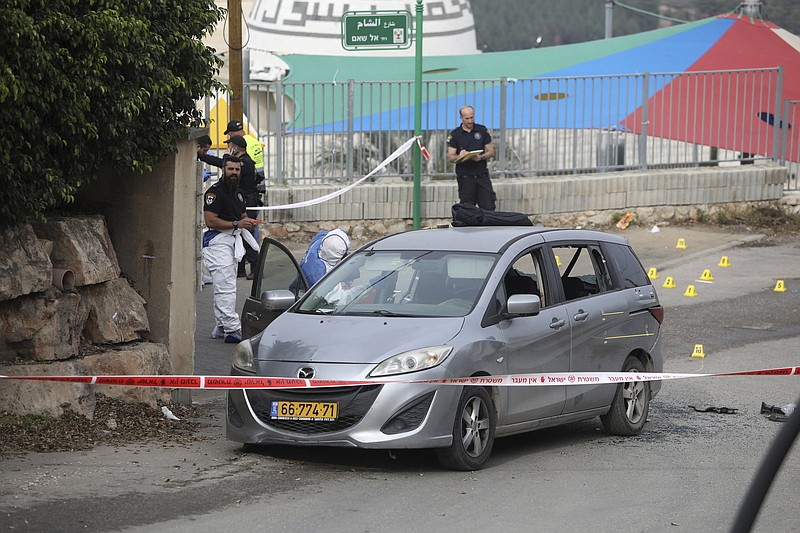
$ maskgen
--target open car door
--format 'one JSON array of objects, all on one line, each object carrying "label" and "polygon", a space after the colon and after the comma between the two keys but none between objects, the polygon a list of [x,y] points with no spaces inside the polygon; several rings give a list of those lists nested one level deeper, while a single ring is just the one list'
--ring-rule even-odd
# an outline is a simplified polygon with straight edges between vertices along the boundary
[{"label": "open car door", "polygon": [[291,290],[297,296],[304,294],[308,286],[297,261],[289,250],[282,244],[270,238],[265,238],[262,242],[258,262],[257,274],[252,283],[251,291],[243,306],[242,315],[242,332],[244,338],[248,338],[264,330],[283,311],[268,310],[262,304],[262,296],[266,291],[279,290]]}]

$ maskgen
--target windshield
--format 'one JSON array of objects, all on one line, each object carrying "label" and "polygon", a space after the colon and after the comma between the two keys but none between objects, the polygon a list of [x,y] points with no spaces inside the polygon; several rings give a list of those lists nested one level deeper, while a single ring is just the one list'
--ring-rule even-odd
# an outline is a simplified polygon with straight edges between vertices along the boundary
[{"label": "windshield", "polygon": [[350,256],[337,268],[312,288],[298,308],[296,312],[341,315],[427,317],[455,317],[467,315],[474,306],[496,259],[496,255],[488,254],[433,251],[371,251],[367,250]]}]

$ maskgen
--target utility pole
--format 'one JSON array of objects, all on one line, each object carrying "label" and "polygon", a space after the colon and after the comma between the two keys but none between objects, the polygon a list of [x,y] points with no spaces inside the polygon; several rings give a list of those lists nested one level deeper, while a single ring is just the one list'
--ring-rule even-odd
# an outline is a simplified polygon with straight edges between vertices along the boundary
[{"label": "utility pole", "polygon": [[[421,136],[422,102],[422,91],[423,31],[423,0],[416,0],[415,19],[416,26],[415,35],[415,119],[414,136]],[[413,152],[414,170],[412,218],[413,225],[413,229],[420,229],[421,218],[421,150],[419,144],[415,142]]]},{"label": "utility pole", "polygon": [[614,0],[605,0],[605,29],[604,38],[608,39],[612,38],[613,28],[613,8]]},{"label": "utility pole", "polygon": [[230,120],[236,120],[241,121],[243,117],[242,97],[243,93],[242,64],[242,19],[241,0],[228,0],[229,44],[229,63],[228,67],[229,79],[229,84],[231,88],[229,99]]}]

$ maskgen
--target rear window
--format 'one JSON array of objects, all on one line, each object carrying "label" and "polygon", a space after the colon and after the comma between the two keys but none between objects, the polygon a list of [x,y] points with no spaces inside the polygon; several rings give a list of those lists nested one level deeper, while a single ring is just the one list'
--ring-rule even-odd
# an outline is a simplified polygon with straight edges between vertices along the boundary
[{"label": "rear window", "polygon": [[615,281],[620,284],[621,288],[629,288],[647,286],[651,284],[650,280],[641,264],[629,246],[618,244],[606,243],[604,246],[616,272]]}]

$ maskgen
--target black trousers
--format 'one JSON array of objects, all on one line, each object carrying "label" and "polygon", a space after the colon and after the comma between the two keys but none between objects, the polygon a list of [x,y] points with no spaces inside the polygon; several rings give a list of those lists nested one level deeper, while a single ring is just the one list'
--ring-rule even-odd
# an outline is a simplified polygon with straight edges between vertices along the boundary
[{"label": "black trousers", "polygon": [[461,203],[472,205],[476,205],[482,209],[494,211],[496,206],[496,197],[489,174],[485,173],[480,175],[473,176],[467,175],[457,175],[458,192]]},{"label": "black trousers", "polygon": [[[250,247],[247,243],[247,241],[244,241],[245,255],[238,265],[238,276],[244,276],[246,272],[245,264],[249,263],[251,268],[251,272],[256,270],[259,252]],[[246,207],[256,207],[262,205],[258,197],[258,193],[253,193],[246,197]],[[249,218],[258,219],[260,211],[247,210],[247,215]]]}]

